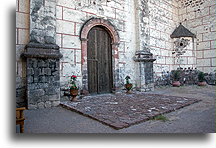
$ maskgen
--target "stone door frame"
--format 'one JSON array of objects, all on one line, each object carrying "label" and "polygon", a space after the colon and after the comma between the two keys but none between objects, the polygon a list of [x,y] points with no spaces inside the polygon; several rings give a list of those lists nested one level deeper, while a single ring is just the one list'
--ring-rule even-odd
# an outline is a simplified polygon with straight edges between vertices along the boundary
[{"label": "stone door frame", "polygon": [[113,25],[107,20],[100,18],[93,18],[89,20],[83,25],[83,26],[80,32],[81,48],[81,53],[82,61],[81,59],[82,69],[82,80],[83,90],[88,90],[88,78],[87,59],[87,44],[88,40],[87,37],[89,32],[93,27],[98,26],[103,26],[104,28],[109,34],[111,38],[112,52],[112,58],[113,70],[112,68],[113,74],[113,89],[116,89],[119,85],[117,81],[118,81],[119,77],[119,57],[118,46],[120,41],[118,33]]}]

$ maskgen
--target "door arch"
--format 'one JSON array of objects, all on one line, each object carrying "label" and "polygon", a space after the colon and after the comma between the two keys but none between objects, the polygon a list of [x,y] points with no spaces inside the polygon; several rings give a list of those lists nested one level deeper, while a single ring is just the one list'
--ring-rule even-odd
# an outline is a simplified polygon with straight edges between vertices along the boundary
[{"label": "door arch", "polygon": [[80,32],[81,48],[82,58],[81,62],[82,66],[82,84],[83,88],[81,89],[89,91],[88,82],[89,84],[88,67],[88,35],[92,28],[97,27],[98,27],[104,31],[109,35],[111,44],[111,60],[112,66],[111,64],[112,73],[111,78],[112,76],[112,87],[115,88],[116,88],[118,76],[118,72],[119,70],[118,66],[119,62],[118,63],[119,57],[118,47],[119,43],[119,37],[117,31],[116,31],[114,26],[108,21],[100,18],[92,18],[84,24]]}]

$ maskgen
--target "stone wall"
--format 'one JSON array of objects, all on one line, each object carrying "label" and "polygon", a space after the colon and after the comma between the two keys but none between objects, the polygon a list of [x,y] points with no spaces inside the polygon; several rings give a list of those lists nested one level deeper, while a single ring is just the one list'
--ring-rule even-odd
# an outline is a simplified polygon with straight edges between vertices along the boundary
[{"label": "stone wall", "polygon": [[20,58],[20,55],[24,50],[25,45],[29,42],[29,31],[30,25],[29,27],[30,20],[29,22],[30,10],[29,0],[16,0],[16,103],[17,107],[20,106],[25,106],[27,102],[26,101],[26,63],[24,59]]},{"label": "stone wall", "polygon": [[134,18],[135,20],[134,11],[134,1],[130,0],[111,1],[103,0],[82,0],[78,1],[74,0],[58,0],[56,10],[57,8],[57,24],[56,28],[57,34],[57,43],[60,47],[60,51],[64,57],[60,61],[60,66],[61,74],[60,72],[61,80],[61,86],[66,87],[69,81],[71,75],[78,75],[77,82],[80,88],[82,88],[82,54],[81,47],[80,32],[84,24],[88,21],[93,18],[101,18],[110,22],[118,33],[120,40],[117,51],[116,49],[113,54],[117,56],[118,60],[114,63],[115,71],[117,71],[115,74],[115,80],[118,81],[119,86],[123,86],[125,76],[129,74],[134,82],[136,76],[134,75],[136,68],[135,63],[132,59],[135,53],[135,27]]},{"label": "stone wall", "polygon": [[175,29],[179,24],[178,15],[178,3],[174,1],[168,0],[151,0],[149,1],[150,21],[150,45],[151,51],[157,60],[154,63],[154,70],[155,74],[159,76],[164,71],[169,71],[173,69],[174,60],[173,57],[172,53],[173,47],[173,42],[170,37],[170,36]]},{"label": "stone wall", "polygon": [[180,22],[194,33],[196,34],[197,38],[197,42],[195,46],[196,50],[197,63],[196,67],[200,70],[208,73],[213,72],[216,68],[216,61],[215,63],[216,56],[215,51],[216,53],[216,44],[215,46],[216,40],[215,30],[216,26],[216,13],[215,8],[216,10],[216,5],[215,0],[195,0],[191,1],[187,0],[179,0],[179,18]]},{"label": "stone wall", "polygon": [[31,58],[27,58],[27,83],[28,107],[29,109],[46,108],[59,105],[60,102],[59,97],[60,92],[59,73],[59,59],[43,59]]},{"label": "stone wall", "polygon": [[[126,75],[131,76],[131,81],[136,88],[139,84],[139,66],[133,59],[137,50],[150,50],[156,60],[153,65],[156,79],[168,71],[175,69],[180,66],[184,68],[189,67],[197,68],[202,71],[207,72],[213,72],[216,68],[215,61],[216,57],[215,52],[215,44],[216,40],[215,31],[215,0],[212,0],[157,0],[81,0],[46,0],[42,1],[28,0],[16,0],[16,91],[17,106],[23,106],[27,103],[25,99],[26,97],[27,68],[25,59],[20,58],[20,54],[24,52],[24,47],[30,42],[38,42],[42,44],[56,44],[60,47],[60,51],[63,57],[59,62],[60,78],[60,87],[67,87],[71,75],[78,75],[77,83],[81,89],[83,85],[82,52],[80,33],[84,24],[93,18],[99,18],[110,22],[117,32],[119,39],[118,47],[113,51],[113,55],[116,59],[114,64],[115,72],[115,81],[121,88],[125,82]],[[179,61],[173,53],[175,49],[174,43],[177,39],[171,39],[170,36],[180,22],[193,33],[196,34],[197,39],[193,40],[188,38],[190,42],[185,53],[181,57]]]}]

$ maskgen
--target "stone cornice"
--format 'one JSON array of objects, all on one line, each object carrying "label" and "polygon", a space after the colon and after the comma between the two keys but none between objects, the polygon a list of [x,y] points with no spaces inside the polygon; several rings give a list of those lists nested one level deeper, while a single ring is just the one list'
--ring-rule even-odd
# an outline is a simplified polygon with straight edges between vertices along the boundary
[{"label": "stone cornice", "polygon": [[25,48],[26,48],[26,51],[20,55],[22,56],[20,57],[29,58],[43,58],[50,59],[48,58],[54,59],[58,59],[62,58],[62,55],[59,50],[59,46],[54,44],[46,44],[34,43],[30,43],[28,44],[27,44]]}]

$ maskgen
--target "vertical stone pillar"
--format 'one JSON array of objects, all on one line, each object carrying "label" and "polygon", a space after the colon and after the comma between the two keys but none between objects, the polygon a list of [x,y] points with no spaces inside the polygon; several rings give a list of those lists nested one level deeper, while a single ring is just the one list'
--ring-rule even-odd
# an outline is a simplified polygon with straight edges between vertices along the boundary
[{"label": "vertical stone pillar", "polygon": [[149,17],[148,0],[136,0],[135,5],[136,14],[136,18],[135,19],[137,23],[136,26],[136,40],[137,46],[136,48],[137,50],[134,57],[134,61],[137,62],[138,66],[138,71],[139,77],[137,78],[137,82],[138,90],[143,91],[150,91],[154,89],[153,67],[153,61],[155,61],[155,59],[153,57],[152,53],[150,53],[149,44],[150,40],[149,23]]},{"label": "vertical stone pillar", "polygon": [[27,104],[28,109],[46,108],[59,105],[60,101],[60,77],[59,60],[62,56],[60,53],[58,44],[56,46],[56,0],[31,0],[30,5],[30,42],[26,45],[26,49],[24,53],[22,53],[22,57],[26,58],[27,68]]},{"label": "vertical stone pillar", "polygon": [[136,36],[137,50],[146,50],[150,49],[148,48],[150,40],[149,22],[149,15],[148,0],[136,0],[135,5],[135,9],[136,15],[135,13],[136,27]]}]

